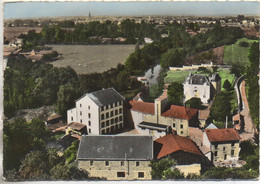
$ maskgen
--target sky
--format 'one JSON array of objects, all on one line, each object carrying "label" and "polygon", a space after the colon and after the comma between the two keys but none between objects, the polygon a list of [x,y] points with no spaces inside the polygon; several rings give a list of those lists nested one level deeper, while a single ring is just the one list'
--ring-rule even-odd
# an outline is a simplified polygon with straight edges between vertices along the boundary
[{"label": "sky", "polygon": [[45,17],[70,16],[88,16],[89,12],[90,12],[92,16],[99,16],[104,15],[117,16],[119,15],[124,16],[128,16],[157,15],[175,15],[179,16],[184,15],[212,16],[229,15],[260,15],[260,2],[224,2],[31,2],[9,3],[4,4],[4,19],[13,18],[22,18]]}]

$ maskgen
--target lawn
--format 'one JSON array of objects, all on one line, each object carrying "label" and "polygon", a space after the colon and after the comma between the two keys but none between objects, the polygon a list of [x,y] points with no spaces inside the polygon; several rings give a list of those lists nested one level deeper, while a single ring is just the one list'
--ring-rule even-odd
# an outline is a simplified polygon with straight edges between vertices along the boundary
[{"label": "lawn", "polygon": [[[249,51],[250,47],[253,42],[257,42],[259,40],[251,40],[244,38],[240,39],[238,39],[236,43],[231,45],[226,45],[224,49],[224,58],[223,60],[224,64],[228,64],[230,65],[234,63],[241,63],[245,65],[248,65],[249,63],[248,54],[249,56]],[[243,47],[239,46],[239,43],[242,41],[244,41],[249,43],[249,47]]]},{"label": "lawn", "polygon": [[[169,71],[168,70],[167,75],[164,80],[166,84],[167,83],[170,84],[174,82],[184,82],[185,78],[190,72],[193,73],[206,74],[204,73],[198,72],[195,70],[188,70],[186,71]],[[233,84],[235,77],[234,75],[230,73],[229,69],[223,68],[222,69],[218,69],[218,72],[222,79],[221,84],[222,82],[222,91],[223,89],[223,84],[226,79],[228,79],[231,84]]]}]

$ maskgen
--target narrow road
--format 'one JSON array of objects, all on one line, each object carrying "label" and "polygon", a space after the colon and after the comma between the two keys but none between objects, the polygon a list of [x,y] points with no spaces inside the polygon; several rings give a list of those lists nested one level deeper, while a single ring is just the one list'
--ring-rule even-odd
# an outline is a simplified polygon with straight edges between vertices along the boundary
[{"label": "narrow road", "polygon": [[252,117],[251,119],[250,112],[248,102],[246,95],[245,84],[245,80],[241,83],[240,88],[241,94],[243,106],[243,110],[241,111],[241,115],[244,116],[244,120],[245,126],[244,131],[241,135],[242,141],[244,140],[248,140],[253,138],[254,137],[253,124]]}]

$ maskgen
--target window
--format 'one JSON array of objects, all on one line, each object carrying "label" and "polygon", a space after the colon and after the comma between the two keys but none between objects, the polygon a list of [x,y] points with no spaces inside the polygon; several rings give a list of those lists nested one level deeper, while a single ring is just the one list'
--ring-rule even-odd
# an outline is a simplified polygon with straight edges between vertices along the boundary
[{"label": "window", "polygon": [[161,133],[161,130],[157,130],[158,133]]},{"label": "window", "polygon": [[117,172],[117,177],[125,177],[125,172]]},{"label": "window", "polygon": [[225,151],[225,147],[223,147],[223,151]]},{"label": "window", "polygon": [[236,143],[232,143],[231,146],[233,147],[235,144]]},{"label": "window", "polygon": [[120,108],[119,111],[120,115],[122,112],[122,108]]},{"label": "window", "polygon": [[73,121],[73,117],[71,117],[71,121]]},{"label": "window", "polygon": [[102,134],[105,134],[105,130],[102,130]]},{"label": "window", "polygon": [[103,121],[101,124],[102,129],[105,125],[105,123]]},{"label": "window", "polygon": [[110,129],[108,127],[106,130],[107,135],[109,132],[110,134]]},{"label": "window", "polygon": [[174,129],[176,125],[174,124],[176,123],[173,123],[173,127]]},{"label": "window", "polygon": [[115,123],[119,122],[118,121],[118,117],[115,118]]},{"label": "window", "polygon": [[82,123],[82,119],[80,119],[80,123]]},{"label": "window", "polygon": [[227,154],[224,155],[224,160],[228,159],[227,158]]},{"label": "window", "polygon": [[90,106],[88,106],[88,109],[90,109]]},{"label": "window", "polygon": [[109,112],[106,113],[106,118],[109,118]]},{"label": "window", "polygon": [[216,150],[215,152],[215,156],[217,156],[218,152]]},{"label": "window", "polygon": [[181,123],[180,128],[183,129],[183,124],[182,125]]},{"label": "window", "polygon": [[82,107],[82,104],[80,104],[80,107]]},{"label": "window", "polygon": [[141,127],[142,130],[145,130],[145,128]]},{"label": "window", "polygon": [[89,129],[89,133],[91,133],[91,129]]},{"label": "window", "polygon": [[91,126],[91,121],[88,121],[88,125]]},{"label": "window", "polygon": [[105,161],[105,166],[109,166],[109,161]]},{"label": "window", "polygon": [[112,109],[113,107],[113,103],[109,106],[111,106]]},{"label": "window", "polygon": [[231,150],[231,156],[234,156],[234,150]]},{"label": "window", "polygon": [[119,121],[122,121],[122,116],[120,116],[119,119]]},{"label": "window", "polygon": [[215,149],[218,149],[218,145],[216,145],[218,144],[214,145]]},{"label": "window", "polygon": [[90,166],[94,165],[93,164],[93,161],[90,161]]},{"label": "window", "polygon": [[113,111],[110,112],[111,118],[113,115]]},{"label": "window", "polygon": [[136,166],[139,166],[140,164],[140,162],[138,160],[136,163]]},{"label": "window", "polygon": [[115,107],[117,107],[117,102],[115,102]]},{"label": "window", "polygon": [[118,110],[115,110],[115,115],[119,114],[118,113]]},{"label": "window", "polygon": [[82,111],[80,111],[80,115],[82,115]]},{"label": "window", "polygon": [[111,119],[111,124],[114,124],[114,119]]},{"label": "window", "polygon": [[183,134],[183,131],[179,132],[182,134]]},{"label": "window", "polygon": [[91,118],[91,114],[89,112],[88,114],[88,118]]},{"label": "window", "polygon": [[104,118],[104,114],[101,115],[101,120],[105,119]]},{"label": "window", "polygon": [[102,106],[101,109],[101,111],[104,111],[104,106]]},{"label": "window", "polygon": [[138,172],[138,178],[144,178],[144,172]]},{"label": "window", "polygon": [[122,105],[122,101],[121,102],[120,100],[119,105]]},{"label": "window", "polygon": [[121,161],[121,166],[124,166],[124,161]]},{"label": "window", "polygon": [[109,126],[109,120],[106,121],[106,126]]}]

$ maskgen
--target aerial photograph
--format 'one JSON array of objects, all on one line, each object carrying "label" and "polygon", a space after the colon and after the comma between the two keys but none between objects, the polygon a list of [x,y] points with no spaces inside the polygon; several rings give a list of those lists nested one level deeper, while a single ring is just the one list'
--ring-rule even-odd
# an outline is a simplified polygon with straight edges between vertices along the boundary
[{"label": "aerial photograph", "polygon": [[4,76],[3,99],[4,118],[3,127],[3,179],[7,181],[86,181],[91,182],[120,181],[183,181],[242,180],[259,181],[259,42],[260,2],[239,1],[233,2],[93,2],[28,2],[4,3],[4,45],[3,72]]}]

